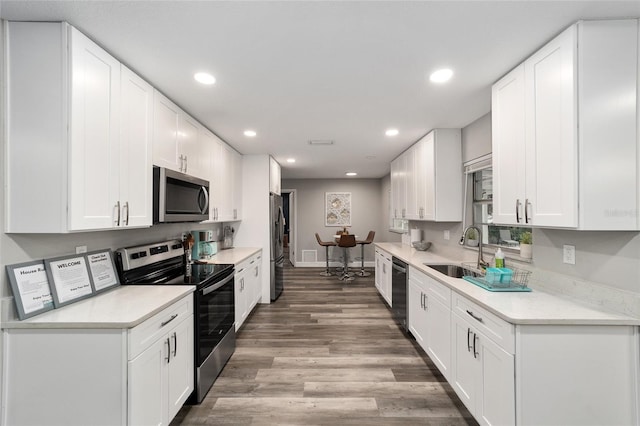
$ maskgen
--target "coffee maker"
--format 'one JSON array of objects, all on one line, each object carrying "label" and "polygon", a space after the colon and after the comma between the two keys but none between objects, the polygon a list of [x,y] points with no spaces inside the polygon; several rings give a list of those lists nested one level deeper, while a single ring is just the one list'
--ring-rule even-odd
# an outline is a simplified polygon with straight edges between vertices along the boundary
[{"label": "coffee maker", "polygon": [[195,262],[195,260],[206,260],[210,258],[217,253],[217,242],[215,241],[214,232],[211,230],[207,230],[205,231],[192,231],[192,235],[194,236],[194,244],[192,250],[192,258]]}]

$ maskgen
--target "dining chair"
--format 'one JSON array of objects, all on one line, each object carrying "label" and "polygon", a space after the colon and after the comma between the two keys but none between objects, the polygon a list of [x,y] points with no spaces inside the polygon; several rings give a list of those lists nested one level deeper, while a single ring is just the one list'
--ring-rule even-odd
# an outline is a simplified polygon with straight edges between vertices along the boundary
[{"label": "dining chair", "polygon": [[369,272],[364,270],[364,245],[366,245],[371,244],[374,239],[375,233],[375,231],[369,231],[369,232],[366,239],[364,240],[359,240],[355,242],[360,245],[361,245],[361,258],[360,256],[361,264],[361,270],[358,272],[356,272],[356,275],[363,277],[369,276],[372,274]]},{"label": "dining chair", "polygon": [[348,249],[356,246],[356,240],[354,234],[342,234],[338,242],[338,246],[343,248],[344,256],[344,264],[342,274],[339,278],[340,280],[349,281],[354,280],[353,274],[349,273],[348,265],[349,259],[348,253]]},{"label": "dining chair", "polygon": [[326,267],[325,271],[321,272],[320,275],[323,276],[329,276],[334,275],[330,272],[329,263],[329,247],[334,247],[338,244],[337,243],[332,241],[322,241],[318,233],[315,233],[316,238],[319,245],[323,247],[325,247],[326,253]]}]

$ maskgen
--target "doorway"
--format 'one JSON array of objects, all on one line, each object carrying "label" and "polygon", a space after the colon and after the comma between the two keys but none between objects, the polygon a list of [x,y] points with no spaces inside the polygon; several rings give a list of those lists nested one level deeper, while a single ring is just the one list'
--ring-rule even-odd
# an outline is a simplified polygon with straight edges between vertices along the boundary
[{"label": "doorway", "polygon": [[285,219],[285,258],[288,258],[291,265],[295,267],[296,263],[297,222],[296,219],[296,189],[283,189],[281,192],[283,199],[283,211]]}]

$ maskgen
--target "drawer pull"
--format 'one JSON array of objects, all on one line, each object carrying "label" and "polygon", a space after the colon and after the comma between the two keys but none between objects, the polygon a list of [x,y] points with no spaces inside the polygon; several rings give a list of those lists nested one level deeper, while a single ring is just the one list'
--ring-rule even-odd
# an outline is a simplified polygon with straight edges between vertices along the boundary
[{"label": "drawer pull", "polygon": [[170,319],[161,323],[161,327],[163,327],[168,324],[172,321],[178,317],[178,314],[173,314]]},{"label": "drawer pull", "polygon": [[467,338],[468,352],[470,352],[472,347],[471,348],[470,340],[471,339],[469,339],[472,332],[470,328],[468,328]]},{"label": "drawer pull", "polygon": [[475,315],[474,314],[474,313],[468,310],[465,311],[471,316],[471,317],[480,322],[483,322],[483,320],[482,318]]}]

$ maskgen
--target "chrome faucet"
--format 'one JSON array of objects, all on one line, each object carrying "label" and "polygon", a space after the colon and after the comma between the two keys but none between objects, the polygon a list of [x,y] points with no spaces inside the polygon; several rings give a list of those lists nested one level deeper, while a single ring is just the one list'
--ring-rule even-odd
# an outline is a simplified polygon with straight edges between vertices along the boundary
[{"label": "chrome faucet", "polygon": [[460,243],[462,246],[465,243],[467,234],[470,229],[474,229],[478,234],[478,252],[477,269],[484,269],[489,267],[489,263],[483,259],[483,251],[482,249],[483,245],[482,232],[478,227],[474,226],[468,226],[464,231]]}]

